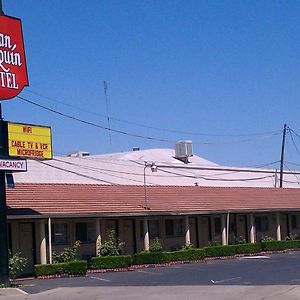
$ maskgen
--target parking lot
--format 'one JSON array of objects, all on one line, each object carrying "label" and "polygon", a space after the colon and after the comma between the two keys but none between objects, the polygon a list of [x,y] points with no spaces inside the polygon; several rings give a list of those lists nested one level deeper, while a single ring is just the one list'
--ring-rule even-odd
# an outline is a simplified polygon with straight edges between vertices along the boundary
[{"label": "parking lot", "polygon": [[179,264],[160,268],[147,268],[126,272],[115,272],[89,274],[85,277],[52,279],[33,279],[22,281],[21,290],[29,295],[10,296],[9,299],[95,299],[198,299],[300,299],[300,262],[300,251],[292,251],[286,253],[267,255],[243,257],[223,260],[212,260],[202,263]]}]

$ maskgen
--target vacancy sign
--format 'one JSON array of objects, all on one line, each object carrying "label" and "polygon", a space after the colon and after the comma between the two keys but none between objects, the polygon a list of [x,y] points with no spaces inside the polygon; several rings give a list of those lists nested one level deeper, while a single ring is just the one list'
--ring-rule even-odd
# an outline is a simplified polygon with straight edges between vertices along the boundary
[{"label": "vacancy sign", "polygon": [[25,160],[4,159],[0,159],[0,169],[1,171],[18,172],[26,172],[27,170],[27,161]]},{"label": "vacancy sign", "polygon": [[52,144],[51,129],[50,127],[25,124],[8,122],[8,151],[9,157],[16,157],[32,159],[37,159],[41,160],[46,159],[52,159]]},{"label": "vacancy sign", "polygon": [[0,100],[10,99],[16,96],[21,92],[24,87],[29,85],[26,64],[21,21],[22,20],[15,18],[2,15],[0,17]]}]

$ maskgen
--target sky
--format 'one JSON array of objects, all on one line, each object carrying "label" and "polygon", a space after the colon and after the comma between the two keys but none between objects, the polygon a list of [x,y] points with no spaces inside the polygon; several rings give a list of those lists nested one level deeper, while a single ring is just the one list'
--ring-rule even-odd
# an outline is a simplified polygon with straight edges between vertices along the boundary
[{"label": "sky", "polygon": [[[55,156],[77,151],[86,151],[95,154],[130,151],[134,146],[142,149],[159,148],[173,148],[176,140],[192,140],[194,154],[223,165],[232,166],[258,166],[273,163],[270,167],[279,167],[283,124],[287,125],[300,135],[300,1],[207,1],[115,0],[65,1],[3,0],[4,14],[22,19],[28,73],[30,84],[19,96],[56,111],[98,126],[94,126],[53,113],[17,98],[3,102],[3,113],[5,120],[52,126],[53,148]],[[300,139],[295,133],[288,133],[286,148],[286,168],[299,169],[300,161]],[[107,100],[104,91],[104,80],[107,84]]]}]

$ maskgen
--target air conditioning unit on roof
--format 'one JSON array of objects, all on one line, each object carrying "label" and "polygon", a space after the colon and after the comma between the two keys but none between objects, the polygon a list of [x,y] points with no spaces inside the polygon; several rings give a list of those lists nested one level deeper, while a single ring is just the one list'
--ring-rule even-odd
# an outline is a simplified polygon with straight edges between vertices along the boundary
[{"label": "air conditioning unit on roof", "polygon": [[188,157],[194,156],[193,155],[192,146],[192,141],[188,140],[184,140],[176,142],[175,149],[175,158],[180,160],[186,163],[188,162]]}]

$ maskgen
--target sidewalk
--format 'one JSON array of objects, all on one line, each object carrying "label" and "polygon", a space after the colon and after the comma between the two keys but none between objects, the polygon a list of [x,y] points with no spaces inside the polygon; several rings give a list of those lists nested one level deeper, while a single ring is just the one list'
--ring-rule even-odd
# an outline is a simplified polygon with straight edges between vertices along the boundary
[{"label": "sidewalk", "polygon": [[28,295],[27,293],[18,288],[0,288],[0,297],[15,296],[24,295]]}]

